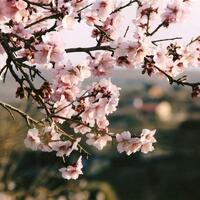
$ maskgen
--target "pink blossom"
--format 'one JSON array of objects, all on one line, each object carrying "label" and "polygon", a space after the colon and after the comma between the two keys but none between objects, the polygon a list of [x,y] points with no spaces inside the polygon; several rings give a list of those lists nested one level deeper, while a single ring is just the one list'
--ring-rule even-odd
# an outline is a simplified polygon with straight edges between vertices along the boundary
[{"label": "pink blossom", "polygon": [[91,69],[92,74],[95,76],[105,76],[110,74],[114,64],[114,59],[112,58],[110,53],[103,53],[103,54],[98,52],[98,53],[95,54],[95,59],[91,59],[91,57],[88,57],[89,61],[89,66]]},{"label": "pink blossom", "polygon": [[113,0],[96,0],[92,7],[92,11],[96,13],[97,13],[99,19],[103,21],[108,17],[114,7],[113,2]]},{"label": "pink blossom", "polygon": [[47,152],[51,152],[52,150],[51,144],[54,142],[60,141],[61,134],[56,131],[54,127],[54,124],[51,125],[53,126],[49,126],[45,127],[44,131],[42,132],[40,136],[41,142],[38,148],[39,149],[42,151]]},{"label": "pink blossom", "polygon": [[78,143],[80,142],[81,138],[77,138],[73,143],[71,141],[67,140],[68,141],[63,141],[51,142],[50,145],[51,146],[53,150],[57,152],[56,154],[58,157],[69,156],[73,151],[77,151],[78,149]]},{"label": "pink blossom", "polygon": [[199,60],[200,54],[197,47],[199,45],[197,44],[192,44],[194,45],[190,45],[186,47],[182,47],[177,53],[181,55],[180,62],[184,64],[183,65],[184,70],[190,67],[198,67],[200,62]]},{"label": "pink blossom", "polygon": [[117,143],[118,141],[117,150],[120,152],[118,153],[126,152],[127,155],[131,155],[131,154],[136,152],[140,150],[141,146],[141,142],[139,137],[131,137],[131,133],[129,131],[125,131],[120,134],[117,134],[116,137]]},{"label": "pink blossom", "polygon": [[71,30],[72,30],[74,25],[76,22],[75,16],[72,14],[70,15],[65,15],[65,16],[62,21],[63,28],[65,28]]},{"label": "pink blossom", "polygon": [[84,123],[80,124],[73,123],[73,125],[72,123],[70,127],[73,128],[74,132],[77,133],[85,134],[91,131],[91,128],[86,125],[82,124]]},{"label": "pink blossom", "polygon": [[152,131],[148,129],[143,129],[141,134],[141,138],[140,140],[142,144],[141,148],[141,152],[143,153],[147,153],[153,151],[154,149],[153,145],[152,144],[156,142],[156,138],[155,140],[154,135],[156,131],[157,130],[152,130]]},{"label": "pink blossom", "polygon": [[58,170],[62,173],[62,176],[63,178],[68,180],[73,179],[75,180],[76,179],[80,176],[79,175],[83,174],[82,169],[83,168],[82,161],[82,157],[79,157],[79,158],[76,164],[68,166],[67,168],[62,168]]},{"label": "pink blossom", "polygon": [[147,129],[143,129],[140,139],[139,137],[132,137],[130,132],[128,131],[126,131],[116,135],[116,139],[118,143],[117,146],[119,153],[126,152],[127,155],[132,155],[130,154],[135,153],[140,150],[141,150],[142,153],[147,153],[153,151],[154,149],[152,145],[152,144],[156,142],[154,135],[156,130],[151,131]]},{"label": "pink blossom", "polygon": [[32,35],[29,33],[31,32],[25,29],[23,24],[21,23],[17,23],[19,24],[15,24],[13,27],[13,28],[12,32],[17,35],[19,36],[27,39],[31,37]]},{"label": "pink blossom", "polygon": [[81,115],[83,122],[86,123],[90,124],[90,126],[94,127],[95,121],[101,118],[105,115],[105,104],[102,104],[98,102],[96,103],[90,103],[85,106],[85,110]]},{"label": "pink blossom", "polygon": [[115,111],[118,104],[119,98],[119,92],[120,88],[119,88],[113,84],[112,84],[110,80],[103,79],[98,83],[94,83],[90,89],[89,90],[89,97],[85,99],[84,104],[84,110],[81,114],[82,121],[87,124],[89,124],[93,128],[95,124],[101,129],[106,129],[109,123],[106,118],[107,115]]},{"label": "pink blossom", "polygon": [[1,6],[0,11],[0,21],[4,21],[12,19],[17,22],[21,22],[21,21],[23,17],[23,20],[27,19],[29,15],[29,13],[26,9],[27,5],[27,3],[22,0],[17,0],[19,1],[13,0],[1,0],[0,2]]},{"label": "pink blossom", "polygon": [[149,19],[149,20],[153,20],[158,15],[160,10],[159,9],[159,5],[162,0],[144,0],[140,3],[142,4],[137,10],[137,17],[140,22],[148,21],[147,20],[147,15]]},{"label": "pink blossom", "polygon": [[125,41],[125,40],[120,38],[118,41],[112,44],[113,47],[116,48],[114,56],[116,57],[116,62],[119,66],[123,66],[129,69],[136,67],[143,62],[145,55],[148,53],[149,47],[150,42],[148,38],[144,37],[142,37],[138,34],[135,34],[134,37],[134,41]]},{"label": "pink blossom", "polygon": [[103,135],[99,134],[95,135],[97,134],[95,134],[90,133],[86,135],[88,139],[86,141],[87,144],[90,145],[94,146],[95,147],[99,150],[102,150],[107,144],[107,142],[112,141],[112,137],[106,134]]},{"label": "pink blossom", "polygon": [[0,54],[4,54],[5,53],[4,49],[0,43]]},{"label": "pink blossom", "polygon": [[34,128],[33,129],[29,129],[27,135],[26,140],[25,138],[24,143],[26,147],[31,149],[35,151],[37,150],[41,142],[39,135],[39,133],[38,129]]},{"label": "pink blossom", "polygon": [[70,86],[75,85],[87,78],[90,77],[91,73],[89,67],[85,66],[82,66],[78,65],[74,67],[70,61],[68,61],[67,66],[58,68],[57,71],[58,72],[57,77],[59,77],[62,82]]},{"label": "pink blossom", "polygon": [[88,13],[88,11],[85,15],[85,20],[87,25],[92,26],[95,24],[100,25],[101,25],[99,21],[98,22],[98,17],[96,12],[92,12]]},{"label": "pink blossom", "polygon": [[135,153],[140,150],[142,144],[141,143],[140,138],[136,137],[132,137],[134,138],[131,138],[127,147],[126,151],[127,155],[132,155],[130,154]]},{"label": "pink blossom", "polygon": [[118,141],[117,147],[117,151],[118,149],[119,153],[125,152],[127,151],[127,147],[128,147],[130,143],[129,142],[131,139],[131,133],[129,131],[125,131],[120,134],[117,134],[116,137],[117,143]]},{"label": "pink blossom", "polygon": [[103,118],[98,118],[96,121],[96,123],[99,129],[106,129],[108,127],[109,123],[109,122],[106,117],[101,117]]},{"label": "pink blossom", "polygon": [[27,21],[29,16],[29,11],[25,8],[27,7],[27,3],[26,2],[22,0],[18,0],[16,3],[16,6],[18,10],[15,15],[15,18],[16,22],[21,22],[23,19],[23,21]]},{"label": "pink blossom", "polygon": [[37,45],[35,46],[36,52],[34,54],[34,59],[35,63],[42,64],[44,64],[48,62],[48,58],[50,47],[46,45],[42,44]]},{"label": "pink blossom", "polygon": [[115,111],[119,101],[119,97],[120,93],[119,94],[120,88],[113,84],[110,79],[101,79],[99,83],[98,84],[94,83],[93,90],[97,89],[102,89],[103,93],[101,94],[106,96],[108,97],[101,101],[102,106],[103,105],[107,105],[105,107],[105,112],[107,115],[113,113]]},{"label": "pink blossom", "polygon": [[188,3],[187,3],[182,0],[174,0],[174,1],[168,4],[163,14],[162,15],[162,19],[166,27],[170,24],[173,23],[181,22],[183,21],[185,17],[189,12],[190,7]]},{"label": "pink blossom", "polygon": [[57,152],[56,155],[56,156],[60,157],[65,156],[69,156],[71,152],[71,148],[72,144],[71,141],[59,141],[57,142],[51,142],[50,145],[51,146],[53,150]]},{"label": "pink blossom", "polygon": [[6,19],[10,19],[14,17],[18,10],[16,6],[16,0],[0,0],[1,7],[0,8],[0,21],[5,21]]},{"label": "pink blossom", "polygon": [[57,122],[62,123],[66,120],[64,119],[69,119],[77,112],[72,108],[72,104],[66,100],[64,95],[62,95],[60,100],[58,101],[54,104],[55,112],[57,113],[56,115],[60,117],[56,118],[55,117],[55,121],[59,121]]},{"label": "pink blossom", "polygon": [[104,30],[106,30],[106,32],[110,38],[117,38],[118,36],[118,27],[120,27],[122,21],[122,17],[121,13],[113,13],[113,14],[108,16],[104,22],[103,27]]},{"label": "pink blossom", "polygon": [[[73,67],[72,63],[70,62],[69,61],[67,66],[61,66],[55,69],[55,79],[52,87],[53,91],[51,98],[55,103],[54,107],[55,107],[58,113],[61,117],[69,118],[76,113],[75,109],[72,108],[73,104],[71,102],[76,100],[80,94],[80,90],[78,86],[79,83],[90,76],[90,71],[88,67],[84,66],[77,66]],[[60,123],[64,122],[62,121],[64,120],[60,119]]]},{"label": "pink blossom", "polygon": [[64,59],[64,48],[61,41],[58,39],[56,34],[50,33],[43,36],[42,37],[43,43],[41,43],[35,46],[36,51],[34,54],[34,58],[36,63],[41,64],[48,64],[51,62],[59,63],[60,62]]}]

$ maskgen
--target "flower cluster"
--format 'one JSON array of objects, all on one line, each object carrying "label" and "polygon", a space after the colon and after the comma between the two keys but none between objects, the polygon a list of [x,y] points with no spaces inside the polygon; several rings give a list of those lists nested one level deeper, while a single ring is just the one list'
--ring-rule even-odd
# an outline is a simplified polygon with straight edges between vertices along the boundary
[{"label": "flower cluster", "polygon": [[163,22],[165,26],[169,26],[169,24],[180,22],[182,22],[186,16],[189,12],[190,11],[190,7],[189,3],[192,1],[188,0],[190,1],[177,0],[179,1],[174,1],[168,4],[167,5],[164,12],[163,11],[162,18]]},{"label": "flower cluster", "polygon": [[[44,152],[56,152],[56,156],[64,159],[72,154],[73,151],[79,151],[81,138],[78,138],[72,142],[71,140],[66,140],[64,134],[59,130],[55,130],[57,129],[53,126],[47,127],[43,130],[39,130],[35,128],[29,130],[26,138],[24,142],[27,147],[33,150],[40,150]],[[147,129],[144,129],[139,137],[136,136],[132,137],[130,132],[126,131],[116,135],[117,149],[119,153],[126,152],[127,155],[132,155],[130,154],[135,153],[140,150],[142,153],[146,153],[150,152],[154,150],[154,148],[152,144],[156,142],[156,139],[154,138],[155,130],[152,131]],[[97,135],[93,133],[89,133],[85,136],[87,137],[86,144],[95,146],[98,150],[102,150],[107,144],[107,142],[111,141],[114,137],[104,132],[100,133]],[[83,174],[82,169],[83,168],[82,161],[82,155],[75,164],[64,167],[58,170],[62,173],[62,177],[66,179],[78,179],[79,175]],[[81,128],[78,130],[85,130],[85,128]],[[87,131],[90,132],[87,128]]]},{"label": "flower cluster", "polygon": [[141,133],[140,137],[132,137],[130,132],[128,131],[126,131],[116,135],[116,139],[118,143],[117,148],[119,152],[119,153],[126,152],[127,155],[131,155],[131,154],[141,150],[142,153],[146,153],[145,154],[154,150],[154,147],[151,145],[156,142],[156,139],[154,138],[155,130],[152,131],[147,129],[143,129],[142,133]]},{"label": "flower cluster", "polygon": [[[177,75],[184,73],[186,69],[200,66],[200,40],[199,36],[186,43],[179,42],[180,37],[155,39],[154,35],[162,28],[166,29],[173,24],[182,22],[189,13],[192,6],[192,0],[173,0],[169,1],[155,0],[138,0],[132,1],[114,0],[0,0],[0,54],[4,54],[7,59],[4,67],[0,70],[0,77],[5,80],[7,73],[11,74],[19,85],[16,92],[16,97],[25,98],[32,98],[43,115],[44,119],[38,120],[34,119],[27,115],[20,112],[27,120],[30,127],[24,144],[32,150],[40,150],[46,152],[53,152],[64,160],[75,152],[80,155],[75,164],[64,167],[59,170],[65,179],[77,179],[82,173],[82,164],[83,152],[87,153],[79,142],[85,141],[86,145],[90,145],[99,150],[104,149],[111,141],[116,140],[117,148],[120,153],[125,152],[129,155],[138,151],[145,153],[153,151],[153,145],[156,141],[154,137],[155,130],[143,129],[141,136],[133,136],[128,131],[118,134],[112,133],[109,129],[109,123],[108,116],[117,110],[120,93],[120,88],[111,82],[112,71],[117,67],[128,69],[139,69],[150,76],[154,74],[167,78],[170,84],[174,84],[191,87],[193,97],[200,97],[200,83],[187,82],[185,76],[176,79]],[[93,40],[94,46],[86,47],[76,47],[70,48],[68,43],[72,39],[67,36],[68,31],[77,29],[79,33],[83,27],[87,27],[90,39]],[[121,34],[121,25],[126,24],[126,14],[125,9],[131,7],[135,14],[124,34]],[[83,62],[77,64],[77,55],[74,59],[69,56],[70,53],[84,53],[88,55]],[[52,79],[47,81],[41,70],[48,70]],[[74,134],[69,134],[60,128],[66,124]],[[36,83],[36,77],[42,79],[42,84]]]}]

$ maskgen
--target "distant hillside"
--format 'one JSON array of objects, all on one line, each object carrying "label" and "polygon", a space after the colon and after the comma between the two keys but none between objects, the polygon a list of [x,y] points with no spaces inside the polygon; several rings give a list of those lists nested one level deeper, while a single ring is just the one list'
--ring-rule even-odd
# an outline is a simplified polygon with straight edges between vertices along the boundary
[{"label": "distant hillside", "polygon": [[[124,70],[118,69],[120,70],[114,70],[112,76],[112,81],[124,90],[128,90],[134,88],[141,88],[144,82],[145,83],[151,83],[158,84],[166,89],[166,88],[170,88],[169,85],[166,80],[163,79],[158,77],[151,77],[151,78],[146,75],[142,75],[140,71],[138,70]],[[0,100],[9,102],[16,101],[15,97],[15,93],[17,85],[13,78],[7,75],[6,84],[3,84],[3,82],[0,82]],[[187,72],[189,80],[198,81],[200,80],[200,71],[189,71],[191,72]],[[52,77],[50,73],[46,71],[43,72],[45,78],[51,82],[52,81]],[[40,86],[41,82],[38,78],[34,81]],[[96,80],[93,78],[91,79],[86,81],[86,83]]]}]

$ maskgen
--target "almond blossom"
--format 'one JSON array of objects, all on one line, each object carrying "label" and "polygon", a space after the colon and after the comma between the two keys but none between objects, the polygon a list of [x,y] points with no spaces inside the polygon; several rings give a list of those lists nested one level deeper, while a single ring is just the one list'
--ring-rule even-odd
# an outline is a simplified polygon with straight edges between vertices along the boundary
[{"label": "almond blossom", "polygon": [[34,54],[35,62],[39,64],[48,64],[51,62],[59,63],[60,62],[64,59],[64,49],[62,46],[62,45],[61,41],[57,38],[55,34],[49,34],[42,37],[43,43],[36,45],[36,51]]},{"label": "almond blossom", "polygon": [[120,152],[118,153],[126,152],[127,155],[129,155],[136,152],[140,150],[141,146],[141,143],[140,138],[136,137],[133,137],[132,139],[131,133],[129,131],[125,131],[120,134],[117,134],[116,137],[117,143],[118,141],[117,150]]},{"label": "almond blossom", "polygon": [[121,38],[118,39],[118,41],[112,44],[112,47],[116,48],[114,56],[116,57],[116,61],[118,65],[130,69],[137,67],[142,61],[143,63],[144,57],[147,53],[148,55],[149,47],[150,41],[145,37],[141,37],[139,33],[135,34],[134,35],[134,41],[127,41]]},{"label": "almond blossom", "polygon": [[182,22],[182,21],[189,12],[190,7],[188,3],[185,3],[188,1],[180,0],[174,0],[174,1],[168,4],[163,14],[162,15],[162,19],[165,24],[165,26],[167,26],[172,23]]},{"label": "almond blossom", "polygon": [[82,175],[83,174],[82,169],[83,168],[82,161],[82,157],[80,156],[77,162],[73,165],[67,166],[69,167],[59,169],[59,170],[61,173],[63,178],[68,180],[72,179],[76,180],[79,176],[80,175]]},{"label": "almond blossom", "polygon": [[120,153],[124,152],[125,151],[126,153],[127,149],[127,148],[129,144],[129,142],[131,138],[131,133],[129,131],[125,131],[125,132],[120,133],[122,134],[117,134],[116,137],[116,141],[118,142],[117,149],[119,152]]},{"label": "almond blossom", "polygon": [[1,0],[0,3],[1,3],[0,14],[0,21],[6,21],[10,19],[16,20],[16,22],[21,22],[21,21],[26,19],[27,20],[29,16],[29,12],[26,10],[27,6],[27,3],[25,1],[21,0],[15,1],[17,0]]},{"label": "almond blossom", "polygon": [[98,83],[94,83],[92,86],[89,91],[89,98],[86,98],[84,102],[84,109],[80,116],[81,116],[83,122],[90,125],[92,128],[96,125],[101,129],[106,129],[106,127],[110,124],[107,120],[106,116],[115,111],[118,104],[119,98],[119,92],[120,88],[111,83],[111,80],[103,79]]},{"label": "almond blossom", "polygon": [[126,153],[128,154],[126,155],[132,155],[130,154],[135,153],[140,150],[142,144],[141,143],[141,139],[137,137],[132,137],[134,138],[131,138],[127,147]]},{"label": "almond blossom", "polygon": [[[125,69],[138,69],[141,73],[150,76],[155,75],[167,80],[171,84],[190,87],[192,97],[200,97],[200,82],[189,82],[185,77],[186,70],[200,66],[200,37],[196,36],[189,41],[180,41],[181,37],[168,38],[167,28],[172,24],[182,22],[190,12],[193,4],[191,0],[172,0],[168,1],[158,0],[138,0],[134,1],[112,0],[34,0],[27,1],[21,0],[0,0],[0,54],[5,54],[1,57],[4,63],[0,72],[0,79],[7,82],[6,77],[9,72],[18,85],[16,89],[16,97],[21,99],[25,98],[31,99],[42,115],[38,115],[34,118],[23,112],[17,112],[25,118],[30,127],[24,142],[26,147],[35,150],[53,153],[64,161],[75,154],[80,156],[76,163],[59,169],[64,179],[77,179],[82,172],[82,156],[89,156],[87,149],[89,145],[101,150],[105,148],[111,141],[116,140],[117,152],[131,155],[140,151],[145,154],[154,150],[155,136],[155,130],[143,129],[141,135],[126,131],[116,134],[111,134],[109,127],[110,123],[109,116],[117,110],[121,89],[111,81],[112,73],[116,68],[121,67]],[[14,112],[19,110],[0,102],[0,105]],[[160,29],[166,30],[165,38],[158,38]],[[131,19],[127,18],[128,7],[132,12]],[[76,37],[68,36],[69,30],[74,31]],[[82,45],[81,40],[92,41],[87,45]],[[87,29],[85,33],[82,39],[82,31]],[[183,73],[183,77],[175,78]],[[43,74],[44,68],[48,72]],[[37,116],[42,116],[38,120]]]},{"label": "almond blossom", "polygon": [[53,150],[57,152],[56,155],[56,156],[61,157],[63,157],[65,154],[65,156],[69,156],[71,152],[71,148],[72,144],[71,141],[59,141],[57,142],[51,142],[50,145],[51,146]]},{"label": "almond blossom", "polygon": [[87,126],[87,125],[83,123],[79,124],[74,123],[69,126],[72,128],[73,128],[74,132],[77,133],[85,134],[90,132],[91,130],[91,128]]},{"label": "almond blossom", "polygon": [[40,137],[41,143],[39,145],[38,149],[44,152],[51,152],[52,150],[51,143],[54,142],[59,141],[61,136],[61,134],[56,131],[53,123],[52,126],[49,126],[45,127],[45,129],[40,133]]},{"label": "almond blossom", "polygon": [[38,129],[34,128],[33,129],[29,129],[27,135],[26,140],[25,138],[24,143],[26,147],[31,149],[35,151],[37,150],[41,142],[39,135],[39,133]]},{"label": "almond blossom", "polygon": [[92,58],[88,57],[89,61],[89,66],[91,69],[92,74],[95,76],[105,76],[110,74],[114,64],[114,60],[111,55],[110,53],[106,53],[100,54],[102,53],[96,53],[95,55],[95,59],[90,59]]},{"label": "almond blossom", "polygon": [[112,11],[114,7],[114,2],[116,1],[110,0],[99,0],[95,1],[95,2],[92,7],[93,12],[97,13],[98,14],[98,18],[103,21],[104,21],[111,12]]},{"label": "almond blossom", "polygon": [[156,138],[155,140],[154,135],[156,131],[157,130],[152,130],[152,131],[147,129],[143,129],[141,134],[141,138],[140,140],[142,145],[141,147],[141,151],[142,153],[146,153],[150,152],[154,150],[154,147],[151,145],[156,142]]},{"label": "almond blossom", "polygon": [[116,141],[118,142],[117,147],[117,151],[118,149],[119,153],[126,152],[127,155],[130,155],[137,152],[137,151],[141,150],[142,153],[146,153],[150,152],[154,150],[154,148],[152,144],[156,142],[156,140],[154,137],[156,130],[150,131],[152,130],[147,129],[143,129],[142,133],[141,133],[140,137],[134,136],[133,138],[129,131],[125,131],[120,134],[117,134],[116,137]]},{"label": "almond blossom", "polygon": [[88,139],[86,141],[87,144],[90,145],[94,146],[95,147],[99,150],[102,150],[107,144],[107,142],[112,141],[112,137],[106,134],[102,135],[101,134],[97,135],[90,133],[86,135]]},{"label": "almond blossom", "polygon": [[4,54],[5,53],[3,48],[1,44],[0,46],[0,54]]},{"label": "almond blossom", "polygon": [[57,114],[60,118],[56,119],[58,118],[55,118],[55,121],[59,121],[57,122],[62,123],[66,120],[64,119],[70,119],[76,112],[72,107],[71,103],[66,100],[64,96],[65,95],[62,95],[60,101],[57,101],[54,105],[55,110]]}]

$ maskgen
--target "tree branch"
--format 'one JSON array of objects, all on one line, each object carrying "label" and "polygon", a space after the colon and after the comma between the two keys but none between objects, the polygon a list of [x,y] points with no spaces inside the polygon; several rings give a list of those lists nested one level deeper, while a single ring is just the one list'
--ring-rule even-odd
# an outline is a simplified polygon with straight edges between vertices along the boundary
[{"label": "tree branch", "polygon": [[86,53],[94,51],[109,51],[113,52],[114,49],[112,47],[108,46],[96,46],[92,47],[87,47],[81,48],[83,47],[73,48],[65,49],[65,52],[68,53],[82,52]]},{"label": "tree branch", "polygon": [[141,5],[140,1],[136,0],[130,0],[127,4],[123,5],[111,12],[111,14],[113,14],[119,12],[125,8],[130,6],[134,3],[138,3],[139,7]]},{"label": "tree branch", "polygon": [[31,27],[35,25],[45,21],[49,19],[55,19],[60,17],[63,15],[60,13],[56,14],[48,16],[47,16],[43,18],[31,23],[24,27],[26,29]]},{"label": "tree branch", "polygon": [[194,88],[195,87],[200,86],[200,82],[197,82],[193,83],[185,81],[185,78],[183,81],[182,78],[176,79],[175,79],[164,71],[158,67],[156,66],[152,66],[168,78],[170,84],[172,85],[174,83],[178,85],[187,86]]},{"label": "tree branch", "polygon": [[14,117],[11,111],[13,111],[17,113],[23,117],[26,121],[29,127],[31,126],[31,122],[33,124],[38,124],[42,123],[42,122],[35,119],[30,116],[26,113],[15,107],[10,105],[10,104],[5,103],[1,101],[0,102],[0,106],[6,109],[12,117]]},{"label": "tree branch", "polygon": [[156,40],[152,41],[153,44],[157,46],[157,44],[156,43],[168,41],[179,40],[184,38],[181,37],[176,37],[172,38],[169,38]]}]

